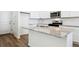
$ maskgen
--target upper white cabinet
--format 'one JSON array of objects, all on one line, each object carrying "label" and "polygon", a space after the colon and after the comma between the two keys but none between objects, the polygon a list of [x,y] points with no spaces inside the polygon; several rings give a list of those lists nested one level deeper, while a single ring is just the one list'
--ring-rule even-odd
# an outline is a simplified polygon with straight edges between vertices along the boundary
[{"label": "upper white cabinet", "polygon": [[40,11],[39,14],[40,18],[50,18],[50,12],[46,11]]},{"label": "upper white cabinet", "polygon": [[74,17],[79,17],[79,11],[71,11],[71,16]]},{"label": "upper white cabinet", "polygon": [[61,11],[61,18],[64,17],[79,17],[79,11]]},{"label": "upper white cabinet", "polygon": [[34,11],[35,12],[31,12],[30,17],[31,18],[39,18],[39,13]]},{"label": "upper white cabinet", "polygon": [[31,12],[30,18],[50,18],[50,12],[46,11],[33,11],[35,12]]},{"label": "upper white cabinet", "polygon": [[61,11],[61,17],[70,17],[70,13],[71,15],[70,11]]}]

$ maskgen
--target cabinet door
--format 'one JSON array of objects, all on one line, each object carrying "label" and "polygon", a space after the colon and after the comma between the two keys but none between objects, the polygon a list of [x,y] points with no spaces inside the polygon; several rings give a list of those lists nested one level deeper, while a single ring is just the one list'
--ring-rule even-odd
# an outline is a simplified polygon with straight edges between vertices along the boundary
[{"label": "cabinet door", "polygon": [[35,12],[31,12],[31,18],[50,18],[50,12],[46,11],[35,11],[37,12],[33,11]]},{"label": "cabinet door", "polygon": [[71,11],[71,17],[79,17],[79,11]]},{"label": "cabinet door", "polygon": [[46,11],[40,11],[39,14],[40,18],[50,18],[50,12]]},{"label": "cabinet door", "polygon": [[61,11],[61,17],[79,17],[79,11]]},{"label": "cabinet door", "polygon": [[69,11],[61,11],[61,17],[71,17],[71,12]]},{"label": "cabinet door", "polygon": [[35,11],[34,11],[32,12],[31,13],[30,18],[41,18],[39,16],[39,12]]}]

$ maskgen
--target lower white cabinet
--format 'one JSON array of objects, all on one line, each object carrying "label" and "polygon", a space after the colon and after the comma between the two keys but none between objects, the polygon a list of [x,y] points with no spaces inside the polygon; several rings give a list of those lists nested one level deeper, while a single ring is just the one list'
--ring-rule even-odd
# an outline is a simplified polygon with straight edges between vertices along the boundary
[{"label": "lower white cabinet", "polygon": [[72,47],[72,33],[70,33],[65,37],[58,37],[48,34],[42,33],[38,31],[33,30],[29,30],[29,44],[28,45],[32,47]]}]

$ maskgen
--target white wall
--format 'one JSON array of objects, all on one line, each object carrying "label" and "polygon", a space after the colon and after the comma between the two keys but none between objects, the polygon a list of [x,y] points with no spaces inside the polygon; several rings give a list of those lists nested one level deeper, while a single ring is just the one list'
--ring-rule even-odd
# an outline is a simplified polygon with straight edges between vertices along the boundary
[{"label": "white wall", "polygon": [[19,37],[18,34],[19,33],[18,30],[19,32],[18,25],[18,21],[19,23],[18,18],[18,12],[16,11],[0,11],[0,34],[13,33],[15,36],[16,37],[18,38]]},{"label": "white wall", "polygon": [[38,24],[38,20],[37,19],[33,20],[35,19],[30,19],[29,22],[29,24]]},{"label": "white wall", "polygon": [[19,21],[19,14],[18,13],[20,12],[16,11],[12,11],[11,14],[11,25],[10,23],[11,27],[11,34],[12,32],[15,36],[15,37],[19,38],[20,36],[19,35],[19,30],[20,30],[19,26],[20,28],[19,24],[20,26]]},{"label": "white wall", "polygon": [[60,20],[63,20],[63,25],[68,25],[79,26],[79,18],[64,18]]},{"label": "white wall", "polygon": [[0,11],[0,34],[10,33],[10,11]]}]

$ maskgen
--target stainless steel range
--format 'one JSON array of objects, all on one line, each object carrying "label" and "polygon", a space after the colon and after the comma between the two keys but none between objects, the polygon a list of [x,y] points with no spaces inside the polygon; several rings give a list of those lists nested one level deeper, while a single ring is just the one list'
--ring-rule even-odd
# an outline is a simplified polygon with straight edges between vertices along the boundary
[{"label": "stainless steel range", "polygon": [[54,26],[59,27],[59,25],[62,25],[62,20],[53,20],[51,24],[47,24],[50,26]]}]

